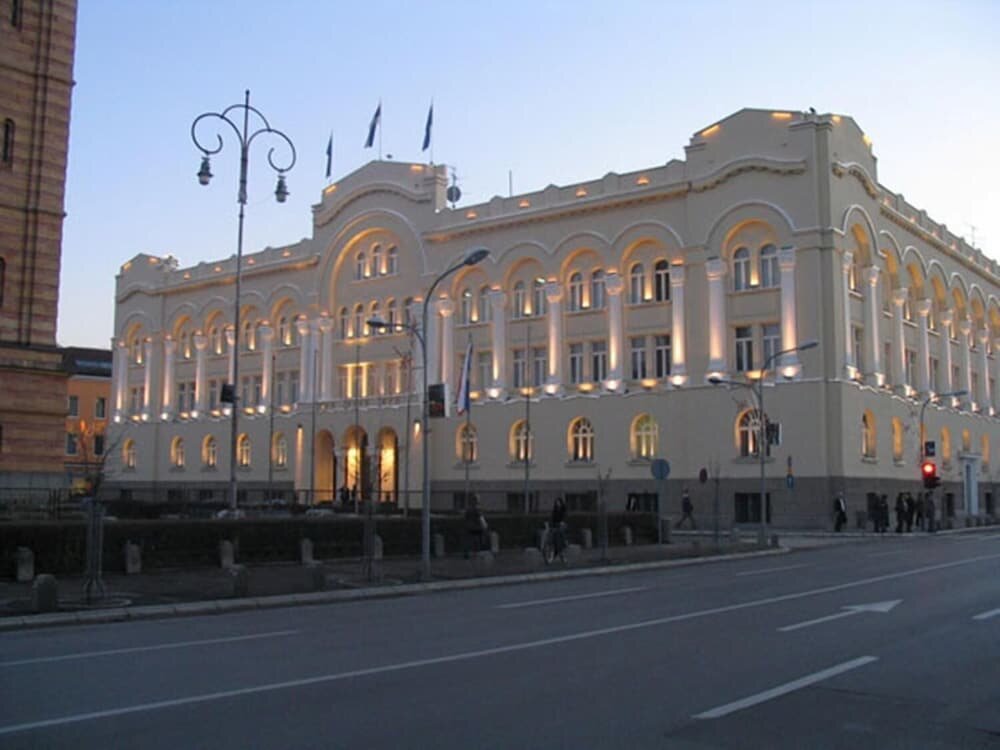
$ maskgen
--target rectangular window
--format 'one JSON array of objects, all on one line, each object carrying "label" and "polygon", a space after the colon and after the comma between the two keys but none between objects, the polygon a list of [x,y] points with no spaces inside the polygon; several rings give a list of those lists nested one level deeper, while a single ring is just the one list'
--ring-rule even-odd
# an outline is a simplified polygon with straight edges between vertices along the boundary
[{"label": "rectangular window", "polygon": [[255,375],[252,379],[252,399],[250,402],[251,405],[258,405],[262,403],[262,375]]},{"label": "rectangular window", "polygon": [[282,372],[283,373],[277,373],[275,379],[273,402],[278,405],[285,405],[287,402],[285,398],[286,386],[286,374]]},{"label": "rectangular window", "polygon": [[186,406],[187,384],[186,382],[178,382],[176,386],[176,407],[178,411],[184,411]]},{"label": "rectangular window", "polygon": [[299,370],[290,371],[289,378],[289,402],[293,404],[298,402],[299,396]]},{"label": "rectangular window", "polygon": [[939,375],[938,377],[939,363],[938,359],[931,357],[929,360],[929,386],[932,391],[938,391]]},{"label": "rectangular window", "polygon": [[961,382],[961,376],[960,378],[961,371],[959,366],[953,366],[952,371],[951,390],[958,390],[962,389]]},{"label": "rectangular window", "polygon": [[393,395],[399,392],[398,385],[398,378],[399,364],[396,360],[385,363],[384,382],[384,386],[383,395]]},{"label": "rectangular window", "polygon": [[247,376],[241,378],[241,383],[239,399],[239,404],[243,407],[256,403],[250,400],[251,392],[251,377]]},{"label": "rectangular window", "polygon": [[96,399],[94,413],[96,419],[106,419],[106,404],[107,402],[105,397],[99,397]]},{"label": "rectangular window", "polygon": [[532,361],[531,365],[532,371],[532,385],[537,387],[544,385],[547,375],[548,366],[547,357],[547,347],[537,347],[532,349]]},{"label": "rectangular window", "polygon": [[350,398],[350,366],[340,366],[338,369],[338,391],[340,399],[346,399]]},{"label": "rectangular window", "polygon": [[70,395],[68,398],[68,415],[74,417],[79,416],[79,409],[78,396],[74,395]]},{"label": "rectangular window", "polygon": [[591,341],[591,377],[594,382],[599,382],[604,381],[607,377],[607,366],[608,362],[607,355],[607,341]]},{"label": "rectangular window", "polygon": [[77,440],[75,435],[71,433],[66,433],[66,454],[72,456],[77,455],[78,449]]},{"label": "rectangular window", "polygon": [[884,345],[882,367],[882,371],[888,373],[895,368],[890,368],[890,364],[892,361],[892,351],[893,347],[891,342],[885,342]]},{"label": "rectangular window", "polygon": [[573,343],[569,345],[569,382],[572,384],[578,384],[583,382],[584,377],[583,370],[584,360],[583,343]]},{"label": "rectangular window", "polygon": [[640,380],[647,378],[646,361],[646,341],[645,337],[630,337],[630,354],[631,376],[631,380]]},{"label": "rectangular window", "polygon": [[655,337],[655,376],[661,379],[669,376],[671,367],[671,336],[669,335],[659,335]]},{"label": "rectangular window", "polygon": [[916,351],[907,349],[905,353],[905,364],[906,368],[905,377],[905,383],[912,387],[915,386],[916,369],[917,355]]},{"label": "rectangular window", "polygon": [[858,372],[863,373],[866,371],[864,359],[864,329],[855,325],[852,329],[852,339],[855,365]]},{"label": "rectangular window", "polygon": [[513,387],[516,389],[524,387],[526,374],[525,368],[526,364],[525,359],[525,349],[515,349],[513,352],[513,370],[512,377]]},{"label": "rectangular window", "polygon": [[93,449],[95,456],[102,456],[104,453],[104,434],[94,434],[93,444],[94,448]]},{"label": "rectangular window", "polygon": [[363,397],[373,397],[377,395],[378,390],[378,374],[377,369],[373,364],[363,366],[365,381],[365,389],[363,393]]},{"label": "rectangular window", "polygon": [[764,363],[770,362],[769,368],[775,368],[779,363],[773,359],[774,355],[781,350],[781,338],[780,329],[778,324],[766,324],[762,326],[762,337],[763,359]]},{"label": "rectangular window", "polygon": [[967,398],[970,400],[974,400],[979,392],[978,382],[979,384],[979,378],[978,373],[971,373],[971,392]]},{"label": "rectangular window", "polygon": [[209,382],[208,405],[208,409],[213,410],[219,406],[219,381],[215,380],[210,380]]},{"label": "rectangular window", "polygon": [[753,353],[752,326],[744,326],[735,328],[736,362],[736,370],[742,372],[754,370]]},{"label": "rectangular window", "polygon": [[364,369],[362,365],[350,366],[351,375],[350,396],[352,398],[359,398],[364,394],[362,393]]},{"label": "rectangular window", "polygon": [[486,388],[491,386],[493,381],[492,374],[492,353],[488,351],[481,351],[477,353],[477,372],[479,380],[477,385],[481,388]]}]

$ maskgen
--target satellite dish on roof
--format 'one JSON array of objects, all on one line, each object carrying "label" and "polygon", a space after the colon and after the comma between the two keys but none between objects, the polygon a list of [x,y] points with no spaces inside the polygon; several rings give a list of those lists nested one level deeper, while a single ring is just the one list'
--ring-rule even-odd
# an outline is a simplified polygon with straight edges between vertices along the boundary
[{"label": "satellite dish on roof", "polygon": [[458,186],[453,184],[447,188],[446,195],[448,201],[453,204],[457,203],[461,198],[461,191]]}]

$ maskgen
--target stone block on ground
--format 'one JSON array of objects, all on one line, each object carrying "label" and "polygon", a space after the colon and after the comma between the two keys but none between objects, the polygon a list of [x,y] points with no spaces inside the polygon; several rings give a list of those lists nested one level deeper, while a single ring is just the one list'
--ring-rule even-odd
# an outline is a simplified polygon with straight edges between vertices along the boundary
[{"label": "stone block on ground", "polygon": [[235,562],[235,556],[233,543],[228,540],[221,540],[219,543],[219,548],[220,566],[223,568],[229,568],[234,566]]},{"label": "stone block on ground", "polygon": [[248,596],[249,590],[249,575],[248,571],[244,565],[235,564],[227,567],[227,573],[230,577],[232,588],[232,596],[236,598],[242,598]]},{"label": "stone block on ground", "polygon": [[139,545],[127,541],[124,548],[125,570],[126,575],[136,575],[141,574],[142,570],[141,553],[141,549]]},{"label": "stone block on ground", "polygon": [[445,555],[445,545],[444,534],[437,533],[432,536],[433,545],[432,543],[433,553],[435,558],[443,558]]},{"label": "stone block on ground", "polygon": [[308,566],[314,563],[314,549],[313,542],[307,538],[300,539],[300,560],[302,565]]},{"label": "stone block on ground", "polygon": [[500,550],[500,538],[498,533],[492,530],[489,534],[490,551],[495,555],[499,554]]},{"label": "stone block on ground", "polygon": [[24,547],[18,547],[16,551],[16,578],[17,582],[22,583],[32,582],[35,578],[34,569],[34,555],[31,549]]},{"label": "stone block on ground", "polygon": [[593,545],[593,534],[592,530],[588,528],[585,528],[580,530],[582,548],[586,550],[592,549]]},{"label": "stone block on ground", "polygon": [[632,527],[628,526],[623,526],[620,531],[622,540],[622,543],[626,546],[631,546],[634,540]]},{"label": "stone block on ground", "polygon": [[58,593],[57,582],[54,576],[47,574],[40,574],[34,581],[32,587],[32,610],[36,613],[45,613],[58,611]]}]

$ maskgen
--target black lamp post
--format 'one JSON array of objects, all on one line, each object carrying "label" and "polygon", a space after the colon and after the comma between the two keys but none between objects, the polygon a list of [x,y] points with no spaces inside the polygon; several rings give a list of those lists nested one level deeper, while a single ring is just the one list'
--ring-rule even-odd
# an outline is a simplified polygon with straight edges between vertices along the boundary
[{"label": "black lamp post", "polygon": [[[222,151],[224,141],[218,130],[224,130],[222,123],[231,127],[238,140],[240,151],[240,164],[237,201],[239,205],[234,304],[234,332],[233,373],[231,414],[230,489],[229,506],[233,511],[237,508],[238,405],[240,322],[240,307],[241,273],[245,207],[247,200],[247,177],[250,146],[258,136],[271,136],[277,143],[268,150],[267,162],[278,174],[275,195],[277,202],[284,203],[289,195],[284,175],[295,165],[296,153],[292,141],[282,132],[272,128],[264,115],[250,104],[250,92],[246,89],[244,103],[231,105],[221,112],[204,113],[195,118],[191,127],[192,141],[202,153],[201,165],[197,175],[200,185],[207,186],[212,178],[210,157]],[[197,130],[202,122],[215,122],[218,128],[215,132],[216,143],[215,147],[207,147],[199,140]],[[287,159],[274,160],[276,149],[287,150]],[[252,132],[250,122],[251,113],[255,119]],[[242,121],[241,127],[234,121],[233,116]]]}]

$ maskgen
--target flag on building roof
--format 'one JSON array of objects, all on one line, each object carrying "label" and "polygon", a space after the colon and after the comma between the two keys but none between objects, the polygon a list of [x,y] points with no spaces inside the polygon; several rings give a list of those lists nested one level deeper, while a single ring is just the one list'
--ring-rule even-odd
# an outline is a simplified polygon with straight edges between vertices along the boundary
[{"label": "flag on building roof", "polygon": [[332,132],[331,132],[326,150],[326,158],[327,156],[325,175],[328,180],[331,177],[332,171],[332,165],[333,145]]},{"label": "flag on building roof", "polygon": [[471,407],[470,390],[470,379],[473,350],[473,344],[470,336],[467,347],[461,374],[459,386],[456,401],[457,413],[460,415],[467,413]]},{"label": "flag on building roof", "polygon": [[381,116],[381,103],[380,101],[370,123],[368,134],[364,147],[369,149],[373,144],[376,130],[380,124]]},{"label": "flag on building roof", "polygon": [[430,105],[426,121],[424,138],[423,140],[422,151],[426,151],[430,147],[433,121],[433,100]]}]

